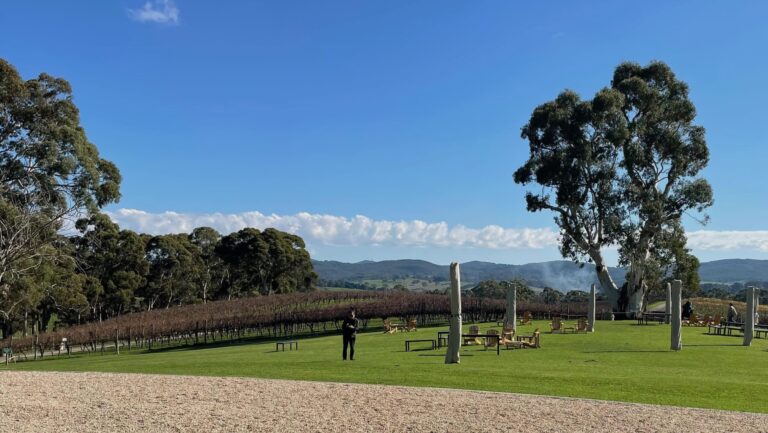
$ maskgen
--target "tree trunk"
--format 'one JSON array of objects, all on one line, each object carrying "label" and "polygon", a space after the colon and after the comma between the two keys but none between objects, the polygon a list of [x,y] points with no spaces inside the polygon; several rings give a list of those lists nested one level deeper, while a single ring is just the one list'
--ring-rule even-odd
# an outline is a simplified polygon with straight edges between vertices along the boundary
[{"label": "tree trunk", "polygon": [[620,297],[621,291],[616,285],[608,271],[608,268],[602,255],[600,249],[589,249],[589,255],[595,265],[596,274],[607,300],[611,303],[613,311],[624,311],[620,304]]}]

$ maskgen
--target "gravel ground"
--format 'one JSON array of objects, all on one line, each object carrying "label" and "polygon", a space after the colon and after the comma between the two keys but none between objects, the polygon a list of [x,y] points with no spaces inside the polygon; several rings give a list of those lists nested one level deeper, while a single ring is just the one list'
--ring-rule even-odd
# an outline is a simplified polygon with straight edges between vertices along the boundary
[{"label": "gravel ground", "polygon": [[127,432],[131,431],[172,432],[370,432],[564,432],[568,433],[587,432],[768,432],[768,415],[588,400],[443,389],[255,379],[96,373],[52,373],[1,371],[0,376],[0,432]]}]

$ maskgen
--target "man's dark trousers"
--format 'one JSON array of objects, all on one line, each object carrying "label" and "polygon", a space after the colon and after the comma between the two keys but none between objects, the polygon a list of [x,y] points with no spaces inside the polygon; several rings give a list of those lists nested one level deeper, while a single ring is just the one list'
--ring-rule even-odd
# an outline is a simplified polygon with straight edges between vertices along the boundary
[{"label": "man's dark trousers", "polygon": [[354,361],[354,352],[355,342],[356,338],[354,334],[352,335],[343,335],[343,349],[342,356],[343,360],[347,360],[347,350],[349,346],[349,359]]}]

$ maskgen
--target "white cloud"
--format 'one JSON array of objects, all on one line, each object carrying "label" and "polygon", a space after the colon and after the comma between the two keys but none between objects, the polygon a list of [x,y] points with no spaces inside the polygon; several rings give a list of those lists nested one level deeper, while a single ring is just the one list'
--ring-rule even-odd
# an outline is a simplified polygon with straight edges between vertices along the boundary
[{"label": "white cloud", "polygon": [[174,3],[173,0],[155,0],[151,1],[147,1],[141,9],[129,9],[129,13],[133,19],[142,22],[151,22],[165,24],[178,24],[179,20],[179,10]]},{"label": "white cloud", "polygon": [[758,250],[764,252],[768,252],[768,231],[718,231],[702,230],[688,233],[688,246],[694,249],[705,250],[730,250],[741,249]]},{"label": "white cloud", "polygon": [[256,211],[236,214],[185,214],[173,212],[151,213],[133,209],[120,209],[107,214],[122,227],[145,233],[156,234],[189,232],[196,227],[210,226],[225,234],[247,227],[262,229],[270,227],[300,235],[310,244],[357,246],[384,245],[393,246],[456,247],[470,247],[496,249],[553,247],[557,245],[558,234],[549,228],[535,229],[524,228],[520,229],[508,228],[492,225],[477,229],[461,225],[449,226],[446,222],[428,223],[420,220],[404,221],[375,220],[359,215],[351,218],[302,212],[294,215],[266,215]]},{"label": "white cloud", "polygon": [[[506,228],[496,225],[490,225],[480,228],[472,228],[461,225],[450,226],[445,222],[428,223],[420,220],[402,221],[376,220],[360,215],[350,218],[339,216],[303,212],[292,215],[267,215],[256,211],[233,214],[214,213],[204,214],[192,214],[172,212],[153,213],[132,209],[121,209],[106,213],[122,227],[145,233],[158,234],[188,232],[197,227],[210,226],[225,234],[247,227],[262,229],[272,227],[302,236],[311,245],[348,246],[373,246],[470,247],[496,250],[522,248],[553,248],[558,246],[558,233],[550,228]],[[688,246],[695,251],[725,251],[741,249],[768,252],[768,231],[716,231],[703,230],[688,232]]]}]

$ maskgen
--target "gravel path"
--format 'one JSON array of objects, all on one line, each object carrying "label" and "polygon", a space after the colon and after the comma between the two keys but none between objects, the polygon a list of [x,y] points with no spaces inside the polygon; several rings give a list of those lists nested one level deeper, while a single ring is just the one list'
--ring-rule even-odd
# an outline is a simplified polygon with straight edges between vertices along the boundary
[{"label": "gravel path", "polygon": [[172,432],[412,432],[564,432],[568,433],[589,432],[768,432],[768,415],[576,399],[442,389],[236,378],[90,373],[53,373],[0,371],[0,432],[127,432],[131,431]]}]

